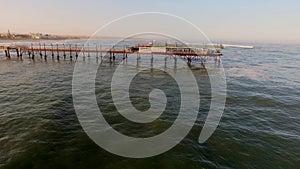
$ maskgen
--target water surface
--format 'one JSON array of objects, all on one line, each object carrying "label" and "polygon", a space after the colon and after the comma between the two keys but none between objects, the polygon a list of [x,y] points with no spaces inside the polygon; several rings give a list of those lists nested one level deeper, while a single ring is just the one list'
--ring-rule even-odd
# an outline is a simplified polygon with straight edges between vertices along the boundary
[{"label": "water surface", "polygon": [[[158,156],[144,159],[131,159],[117,156],[105,151],[90,140],[79,124],[72,102],[72,75],[75,62],[67,61],[58,62],[50,60],[46,62],[38,59],[34,62],[24,58],[22,62],[16,59],[6,60],[2,55],[0,65],[0,168],[161,168],[295,168],[299,167],[300,151],[300,73],[300,48],[295,45],[264,45],[258,44],[254,50],[236,49],[225,49],[223,61],[227,79],[227,98],[225,110],[219,126],[211,138],[205,144],[199,144],[197,140],[210,106],[210,88],[209,79],[205,69],[192,70],[200,85],[201,104],[197,121],[190,133],[181,143],[171,150]],[[178,98],[179,93],[176,85],[169,76],[162,72],[156,71],[145,71],[136,77],[136,85],[132,85],[131,94],[133,103],[139,110],[146,110],[149,106],[147,95],[150,88],[163,88],[170,100],[166,110],[161,119],[147,126],[139,126],[133,123],[127,122],[118,115],[111,101],[109,86],[109,72],[114,70],[114,66],[107,63],[100,68],[96,95],[100,106],[104,110],[106,118],[116,129],[125,134],[141,137],[154,135],[162,132],[170,126],[176,117]],[[149,83],[139,83],[139,80],[154,82],[155,86],[148,85]],[[88,61],[84,64],[96,64],[94,60]]]}]

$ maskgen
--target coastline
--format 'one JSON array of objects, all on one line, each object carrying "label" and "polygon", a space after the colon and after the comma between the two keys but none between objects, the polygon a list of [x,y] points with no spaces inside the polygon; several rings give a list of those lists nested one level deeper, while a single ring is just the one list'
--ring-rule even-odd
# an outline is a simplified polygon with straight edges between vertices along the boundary
[{"label": "coastline", "polygon": [[83,38],[61,38],[57,39],[0,39],[0,43],[4,43],[15,42],[33,42],[48,41],[61,41],[66,40],[77,39],[81,40],[79,39],[85,39]]}]

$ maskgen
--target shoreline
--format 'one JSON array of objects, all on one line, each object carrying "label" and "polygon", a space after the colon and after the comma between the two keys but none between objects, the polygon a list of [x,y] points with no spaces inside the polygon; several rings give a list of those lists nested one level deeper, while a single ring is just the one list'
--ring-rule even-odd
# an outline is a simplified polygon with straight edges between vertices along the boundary
[{"label": "shoreline", "polygon": [[83,39],[85,38],[61,38],[59,39],[0,39],[0,43],[5,42],[3,43],[8,42],[32,42],[47,41],[57,41],[70,40],[79,39],[77,40]]}]

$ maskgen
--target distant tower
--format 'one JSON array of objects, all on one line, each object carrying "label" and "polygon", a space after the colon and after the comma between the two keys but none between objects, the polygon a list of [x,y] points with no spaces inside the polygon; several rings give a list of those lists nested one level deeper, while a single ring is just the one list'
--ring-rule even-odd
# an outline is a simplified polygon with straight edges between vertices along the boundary
[{"label": "distant tower", "polygon": [[12,36],[9,29],[8,28],[7,38],[11,39],[12,37]]}]

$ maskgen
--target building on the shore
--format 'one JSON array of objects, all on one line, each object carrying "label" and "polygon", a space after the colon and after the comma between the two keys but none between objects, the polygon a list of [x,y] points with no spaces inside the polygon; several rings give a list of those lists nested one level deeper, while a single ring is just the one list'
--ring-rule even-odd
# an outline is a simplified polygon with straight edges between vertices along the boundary
[{"label": "building on the shore", "polygon": [[10,33],[10,31],[9,29],[7,33],[0,33],[0,38],[3,39],[12,39],[13,38],[13,34]]},{"label": "building on the shore", "polygon": [[22,34],[9,32],[11,31],[9,30],[5,33],[0,33],[0,39],[15,39],[19,40],[24,39],[37,39],[35,40],[42,39],[58,39],[73,38],[77,38],[79,37],[63,36],[58,36],[49,34],[39,33],[31,33],[31,32],[28,34]]},{"label": "building on the shore", "polygon": [[27,34],[13,34],[13,38],[11,39],[30,39],[30,36]]},{"label": "building on the shore", "polygon": [[54,39],[57,37],[49,34],[35,33],[30,33],[30,37],[33,39]]},{"label": "building on the shore", "polygon": [[7,32],[8,33],[0,33],[0,38],[3,39],[30,39],[30,36],[27,34],[21,34],[15,33],[11,33],[9,29]]},{"label": "building on the shore", "polygon": [[0,39],[2,39],[6,38],[6,34],[0,33]]},{"label": "building on the shore", "polygon": [[7,38],[10,39],[12,39],[14,35],[10,33],[10,30],[8,30],[7,34]]}]

